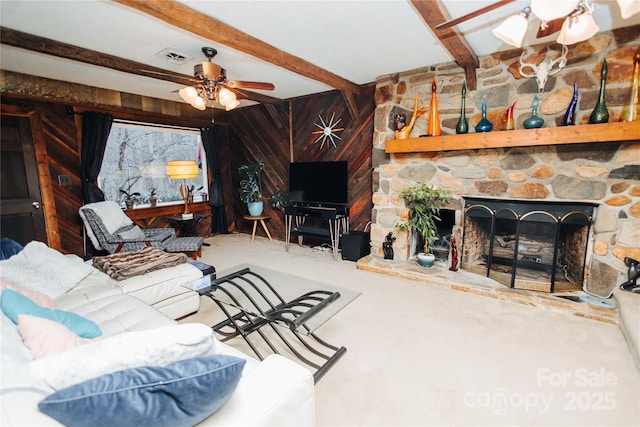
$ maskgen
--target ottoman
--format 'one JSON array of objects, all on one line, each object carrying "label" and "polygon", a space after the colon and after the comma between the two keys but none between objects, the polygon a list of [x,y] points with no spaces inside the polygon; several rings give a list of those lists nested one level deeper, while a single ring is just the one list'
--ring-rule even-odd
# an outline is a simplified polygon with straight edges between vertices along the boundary
[{"label": "ottoman", "polygon": [[164,248],[165,251],[172,253],[183,252],[191,255],[194,260],[202,254],[201,248],[205,238],[197,236],[195,237],[176,237],[167,242]]}]

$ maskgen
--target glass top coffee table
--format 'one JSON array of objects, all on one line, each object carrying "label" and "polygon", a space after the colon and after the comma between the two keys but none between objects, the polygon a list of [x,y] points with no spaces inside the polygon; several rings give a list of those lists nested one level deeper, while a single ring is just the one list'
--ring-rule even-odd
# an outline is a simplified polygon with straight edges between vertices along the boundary
[{"label": "glass top coffee table", "polygon": [[317,382],[326,372],[346,351],[346,347],[336,347],[320,339],[314,331],[360,294],[357,292],[259,266],[243,264],[231,269],[207,276],[186,286],[213,300],[226,316],[225,320],[212,326],[213,330],[222,336],[222,342],[241,336],[260,359],[264,358],[257,345],[251,338],[257,334],[272,352],[280,354],[282,348],[306,364],[315,368],[314,380]]}]

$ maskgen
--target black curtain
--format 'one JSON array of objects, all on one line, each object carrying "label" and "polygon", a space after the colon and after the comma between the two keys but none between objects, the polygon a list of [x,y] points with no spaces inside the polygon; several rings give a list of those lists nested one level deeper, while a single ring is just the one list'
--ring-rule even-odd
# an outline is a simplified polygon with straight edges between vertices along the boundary
[{"label": "black curtain", "polygon": [[201,129],[201,135],[203,144],[207,157],[207,161],[211,175],[211,183],[209,189],[209,204],[212,208],[212,232],[220,234],[228,234],[228,228],[222,184],[220,172],[221,172],[220,163],[220,150],[218,138],[214,128],[207,127]]},{"label": "black curtain", "polygon": [[[81,166],[82,192],[83,204],[86,204],[105,200],[104,194],[97,184],[97,180],[101,167],[108,137],[112,126],[113,118],[111,115],[94,112],[83,112],[82,129]],[[100,253],[94,247],[90,239],[85,234],[85,258],[89,259]]]},{"label": "black curtain", "polygon": [[111,115],[94,112],[83,112],[82,131],[81,164],[82,192],[83,204],[86,204],[105,200],[104,194],[97,184],[97,180],[101,167],[108,137],[112,126],[113,118]]}]

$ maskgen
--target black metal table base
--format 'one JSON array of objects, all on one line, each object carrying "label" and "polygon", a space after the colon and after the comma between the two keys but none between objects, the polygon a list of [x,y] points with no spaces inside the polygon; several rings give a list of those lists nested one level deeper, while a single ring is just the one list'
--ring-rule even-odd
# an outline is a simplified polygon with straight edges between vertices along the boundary
[{"label": "black metal table base", "polygon": [[250,337],[258,335],[273,353],[281,354],[280,349],[286,349],[302,362],[315,369],[314,382],[318,382],[346,351],[346,347],[336,347],[324,341],[304,324],[341,296],[339,293],[319,290],[309,292],[291,300],[287,301],[260,275],[247,268],[212,281],[211,287],[198,290],[200,294],[208,297],[217,304],[227,318],[211,328],[222,337],[222,342],[241,336],[260,360],[265,359],[257,345]]}]

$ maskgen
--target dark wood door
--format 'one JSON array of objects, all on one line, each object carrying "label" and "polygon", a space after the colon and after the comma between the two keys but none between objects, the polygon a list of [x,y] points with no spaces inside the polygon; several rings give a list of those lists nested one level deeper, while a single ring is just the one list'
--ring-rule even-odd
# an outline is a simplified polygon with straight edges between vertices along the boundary
[{"label": "dark wood door", "polygon": [[33,240],[37,240],[47,243],[47,237],[43,212],[41,207],[42,203],[37,168],[31,131],[30,119],[3,115],[1,120],[0,145],[1,149],[0,188],[0,236],[10,238],[23,245]]}]

